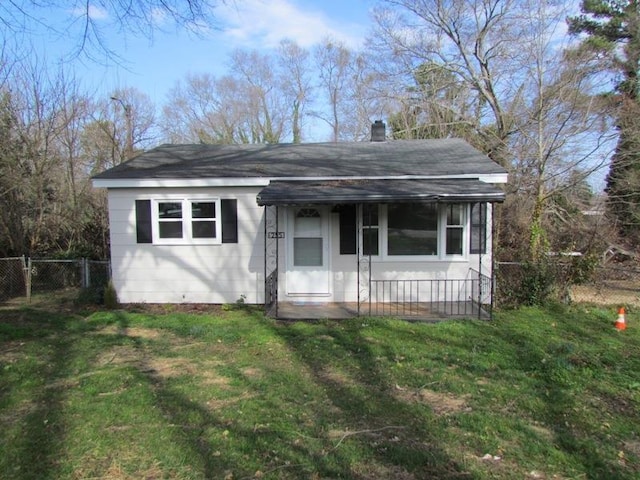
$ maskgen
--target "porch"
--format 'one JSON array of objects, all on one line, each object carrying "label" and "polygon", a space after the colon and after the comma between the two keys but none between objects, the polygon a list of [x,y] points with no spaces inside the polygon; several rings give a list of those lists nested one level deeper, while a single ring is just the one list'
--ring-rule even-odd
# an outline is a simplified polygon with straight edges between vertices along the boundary
[{"label": "porch", "polygon": [[462,303],[446,302],[413,304],[409,310],[406,305],[399,304],[377,303],[358,313],[358,306],[357,302],[330,303],[280,302],[276,313],[273,309],[267,314],[281,320],[318,320],[322,319],[341,320],[359,317],[376,317],[387,316],[407,320],[427,322],[458,318],[471,318],[490,319],[490,314],[487,308],[478,307],[476,303],[470,301]]},{"label": "porch", "polygon": [[492,283],[491,278],[490,203],[501,200],[502,192],[477,180],[462,179],[454,181],[428,180],[288,182],[277,181],[264,188],[258,197],[258,204],[264,207],[264,245],[265,309],[268,315],[281,319],[337,319],[374,316],[386,316],[425,321],[453,318],[491,318]]},{"label": "porch", "polygon": [[435,321],[456,318],[490,319],[492,315],[490,301],[491,282],[489,277],[470,269],[471,278],[456,280],[370,280],[369,292],[363,292],[364,299],[359,302],[335,302],[277,301],[273,282],[277,274],[271,277],[267,285],[267,293],[271,292],[270,299],[266,306],[267,315],[284,320],[346,319],[360,317],[392,317],[416,321]]}]

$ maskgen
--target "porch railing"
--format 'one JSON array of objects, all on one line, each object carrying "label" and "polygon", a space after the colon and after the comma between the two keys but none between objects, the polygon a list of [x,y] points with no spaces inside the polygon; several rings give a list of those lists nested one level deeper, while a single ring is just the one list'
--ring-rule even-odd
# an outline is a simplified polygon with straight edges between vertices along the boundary
[{"label": "porch railing", "polygon": [[423,318],[464,317],[491,318],[491,278],[474,270],[470,270],[466,279],[382,280],[371,280],[371,290],[369,298],[368,312],[361,312],[373,316],[391,316]]},{"label": "porch railing", "polygon": [[278,269],[276,268],[273,272],[266,277],[265,284],[265,309],[268,314],[272,314],[277,316],[277,294],[278,288],[277,284],[278,278]]}]

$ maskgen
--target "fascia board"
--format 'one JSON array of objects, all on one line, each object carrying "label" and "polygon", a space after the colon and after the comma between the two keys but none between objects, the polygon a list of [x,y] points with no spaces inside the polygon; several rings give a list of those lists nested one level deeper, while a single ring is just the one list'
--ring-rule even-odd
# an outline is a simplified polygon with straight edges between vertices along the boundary
[{"label": "fascia board", "polygon": [[450,175],[413,175],[391,176],[335,176],[313,177],[268,177],[234,178],[170,179],[103,179],[99,178],[91,180],[94,188],[142,188],[217,187],[258,186],[267,186],[271,180],[286,181],[325,181],[348,180],[408,180],[413,179],[418,180],[469,179],[475,179],[487,183],[506,183],[508,178],[506,173],[480,175],[476,174]]}]

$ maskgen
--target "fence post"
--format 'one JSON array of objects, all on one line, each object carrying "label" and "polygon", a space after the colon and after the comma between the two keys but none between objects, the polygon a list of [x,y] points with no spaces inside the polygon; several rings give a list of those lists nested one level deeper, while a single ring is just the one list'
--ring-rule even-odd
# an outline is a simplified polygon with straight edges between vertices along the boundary
[{"label": "fence post", "polygon": [[87,258],[80,258],[81,274],[81,284],[82,288],[89,288],[91,282],[90,278],[89,263]]},{"label": "fence post", "polygon": [[[24,269],[25,281],[25,285],[27,301],[30,302],[31,300],[31,287],[32,259],[28,257],[28,260]],[[24,255],[23,257],[23,265],[25,265]]]}]

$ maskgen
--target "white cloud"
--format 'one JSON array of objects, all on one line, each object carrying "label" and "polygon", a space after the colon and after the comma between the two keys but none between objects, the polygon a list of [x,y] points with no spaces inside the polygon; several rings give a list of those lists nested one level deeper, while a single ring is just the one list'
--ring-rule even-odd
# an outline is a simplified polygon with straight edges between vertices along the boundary
[{"label": "white cloud", "polygon": [[77,7],[72,10],[72,14],[75,16],[82,17],[87,16],[93,20],[105,20],[109,18],[109,14],[105,8],[91,4],[87,8],[83,8]]},{"label": "white cloud", "polygon": [[217,18],[223,23],[222,32],[240,47],[261,48],[269,48],[274,47],[283,39],[291,39],[303,47],[309,47],[320,42],[323,38],[327,37],[344,42],[348,46],[354,48],[360,46],[365,35],[365,26],[359,24],[340,22],[338,11],[335,18],[331,18],[319,9],[309,10],[304,10],[290,0],[244,0],[240,2],[230,2],[226,5],[217,9],[215,13]]}]

